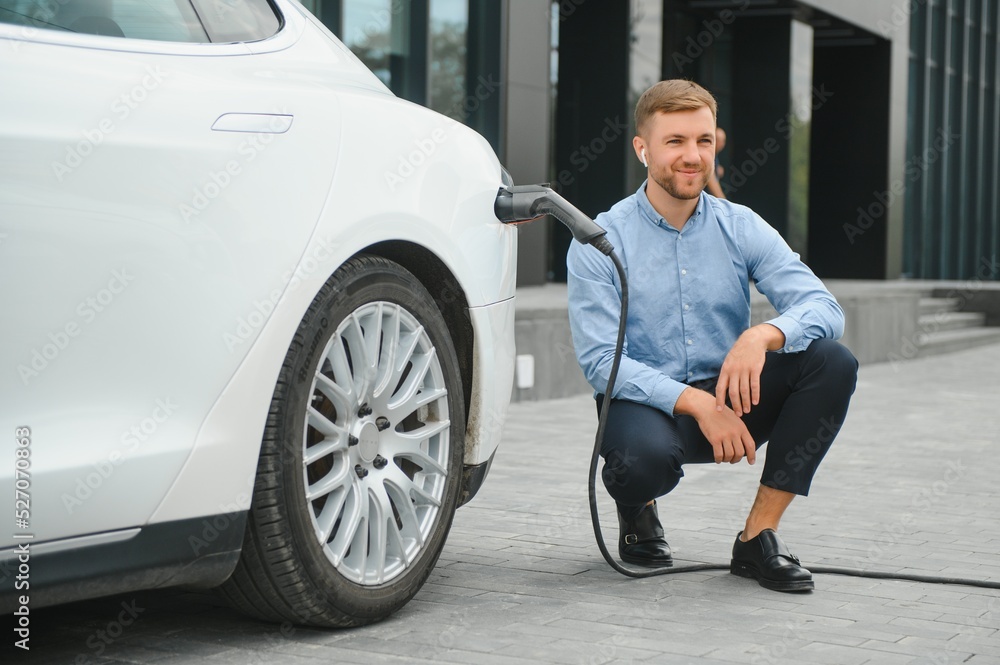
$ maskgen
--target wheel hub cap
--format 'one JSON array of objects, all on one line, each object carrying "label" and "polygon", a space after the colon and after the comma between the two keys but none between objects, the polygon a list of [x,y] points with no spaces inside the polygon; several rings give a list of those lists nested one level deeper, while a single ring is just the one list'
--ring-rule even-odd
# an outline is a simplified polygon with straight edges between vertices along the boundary
[{"label": "wheel hub cap", "polygon": [[376,425],[372,422],[366,422],[362,426],[358,436],[359,440],[358,450],[362,462],[369,464],[373,461],[379,450],[379,431]]}]

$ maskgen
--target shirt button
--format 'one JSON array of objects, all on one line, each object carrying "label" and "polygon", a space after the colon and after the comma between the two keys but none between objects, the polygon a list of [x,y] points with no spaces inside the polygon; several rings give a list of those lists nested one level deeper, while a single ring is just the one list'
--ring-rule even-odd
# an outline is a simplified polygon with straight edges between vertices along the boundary
[{"label": "shirt button", "polygon": [[690,305],[688,304],[684,304],[683,309],[686,311],[690,309]]},{"label": "shirt button", "polygon": [[688,378],[693,377],[693,372],[691,371],[690,370],[687,374]]},{"label": "shirt button", "polygon": [[693,340],[689,339],[687,341],[688,346],[689,345],[693,345]]},{"label": "shirt button", "polygon": [[682,275],[686,275],[687,273],[686,269],[682,269],[681,272]]}]

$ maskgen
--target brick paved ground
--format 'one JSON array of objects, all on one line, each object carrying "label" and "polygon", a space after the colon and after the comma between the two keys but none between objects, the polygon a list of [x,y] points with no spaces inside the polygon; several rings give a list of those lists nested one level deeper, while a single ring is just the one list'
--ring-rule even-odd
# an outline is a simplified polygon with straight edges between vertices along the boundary
[{"label": "brick paved ground", "polygon": [[[404,662],[599,664],[604,662],[897,664],[1000,663],[1000,592],[974,588],[818,575],[814,594],[790,595],[770,592],[745,579],[714,571],[640,580],[624,579],[606,566],[593,542],[585,495],[585,473],[595,425],[592,399],[586,396],[513,405],[494,469],[479,497],[459,511],[449,542],[430,581],[407,607],[382,624],[349,631],[324,631],[262,624],[242,618],[207,595],[173,591],[143,593],[33,612],[33,657],[3,658],[3,662],[74,663],[123,663],[288,664]],[[781,527],[784,538],[804,562],[1000,580],[1000,505],[996,480],[1000,473],[1000,345],[910,362],[864,366],[847,424],[814,483],[812,497],[794,503]],[[694,466],[675,493],[660,502],[660,512],[678,559],[724,563],[756,486],[757,468]],[[143,610],[111,645],[96,637],[122,611],[122,602]],[[616,539],[611,504],[602,502],[610,542]]]}]

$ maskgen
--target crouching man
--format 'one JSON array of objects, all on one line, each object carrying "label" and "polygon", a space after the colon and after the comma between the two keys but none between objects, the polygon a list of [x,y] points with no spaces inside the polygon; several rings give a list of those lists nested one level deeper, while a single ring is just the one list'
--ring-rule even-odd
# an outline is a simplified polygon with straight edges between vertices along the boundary
[{"label": "crouching man", "polygon": [[[858,365],[850,351],[836,341],[843,333],[845,315],[835,299],[771,226],[749,209],[703,192],[714,168],[717,106],[712,94],[691,81],[669,80],[654,84],[637,102],[634,152],[648,170],[647,179],[636,192],[596,218],[627,268],[630,298],[625,351],[612,395],[603,395],[612,364],[621,300],[621,286],[612,263],[591,247],[574,242],[568,254],[569,313],[576,355],[585,375],[596,391],[597,409],[610,408],[602,451],[604,484],[617,504],[620,525],[619,554],[624,561],[644,566],[670,566],[672,559],[653,500],[674,491],[688,463],[755,461],[756,449],[768,441],[768,452],[754,503],[733,546],[731,573],[756,579],[763,587],[780,591],[813,590],[812,575],[790,552],[778,534],[779,520],[796,495],[807,496],[813,476],[843,423],[855,385]],[[750,279],[780,314],[776,318],[750,328]]]}]

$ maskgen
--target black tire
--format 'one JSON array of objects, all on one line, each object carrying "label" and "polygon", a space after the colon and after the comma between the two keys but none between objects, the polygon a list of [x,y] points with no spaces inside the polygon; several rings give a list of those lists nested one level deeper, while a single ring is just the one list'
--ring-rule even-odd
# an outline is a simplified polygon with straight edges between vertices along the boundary
[{"label": "black tire", "polygon": [[[385,618],[415,596],[433,568],[448,534],[459,497],[465,427],[463,392],[456,353],[444,320],[432,297],[413,275],[399,265],[381,258],[361,255],[344,264],[324,285],[303,319],[287,352],[270,405],[240,562],[231,578],[219,589],[236,609],[263,620],[329,627],[358,626]],[[373,370],[371,413],[342,394],[350,384],[359,399]],[[386,368],[365,371],[361,364],[371,356]],[[415,446],[430,453],[407,451],[436,425],[439,431]],[[417,402],[435,398],[403,419],[401,413]],[[404,368],[400,359],[413,339],[414,349]],[[413,335],[392,337],[395,330],[413,327]],[[345,404],[360,407],[353,414]]]}]

